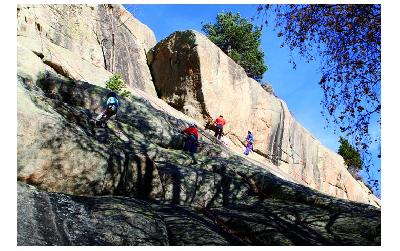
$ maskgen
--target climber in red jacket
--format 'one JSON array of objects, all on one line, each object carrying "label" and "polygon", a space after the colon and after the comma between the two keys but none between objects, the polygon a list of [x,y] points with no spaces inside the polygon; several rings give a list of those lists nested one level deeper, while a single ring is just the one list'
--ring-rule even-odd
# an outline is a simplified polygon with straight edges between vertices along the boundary
[{"label": "climber in red jacket", "polygon": [[186,135],[184,149],[184,151],[187,151],[193,154],[196,153],[197,149],[198,141],[198,130],[197,125],[193,123],[189,127],[182,131],[183,134]]},{"label": "climber in red jacket", "polygon": [[219,116],[219,117],[215,119],[214,124],[216,128],[215,135],[218,139],[221,139],[221,137],[223,133],[223,127],[226,123],[226,122],[222,115]]}]

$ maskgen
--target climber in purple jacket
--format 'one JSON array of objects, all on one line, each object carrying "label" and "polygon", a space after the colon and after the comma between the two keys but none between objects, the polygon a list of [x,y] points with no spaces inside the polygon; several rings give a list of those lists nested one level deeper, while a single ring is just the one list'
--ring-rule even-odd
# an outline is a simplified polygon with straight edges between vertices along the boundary
[{"label": "climber in purple jacket", "polygon": [[253,148],[254,141],[254,137],[251,131],[248,131],[248,134],[246,140],[246,148],[244,153],[245,155],[249,155],[250,152]]}]

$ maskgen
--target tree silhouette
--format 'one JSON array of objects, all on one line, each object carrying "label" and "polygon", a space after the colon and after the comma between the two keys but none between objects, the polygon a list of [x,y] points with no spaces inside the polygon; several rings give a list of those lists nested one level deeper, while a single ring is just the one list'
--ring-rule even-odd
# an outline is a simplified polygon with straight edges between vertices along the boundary
[{"label": "tree silhouette", "polygon": [[[380,115],[381,109],[380,87],[381,83],[381,5],[356,5],[348,4],[346,5],[260,5],[257,12],[264,18],[267,24],[271,17],[275,17],[275,30],[278,36],[284,38],[281,47],[288,46],[292,52],[296,51],[308,61],[319,59],[321,64],[321,78],[319,82],[324,94],[321,103],[323,108],[321,112],[326,119],[328,125],[333,126],[335,132],[345,136],[353,142],[355,147],[361,154],[365,170],[369,173],[371,155],[369,147],[373,141],[380,141],[380,136],[372,138],[371,126],[377,125],[380,129],[381,119]],[[290,59],[295,69],[296,65],[292,54]]]}]

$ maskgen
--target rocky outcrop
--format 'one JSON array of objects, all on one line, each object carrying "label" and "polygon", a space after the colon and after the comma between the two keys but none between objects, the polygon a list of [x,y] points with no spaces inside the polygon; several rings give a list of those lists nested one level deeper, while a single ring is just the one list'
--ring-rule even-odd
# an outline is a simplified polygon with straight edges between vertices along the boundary
[{"label": "rocky outcrop", "polygon": [[[162,102],[145,99],[136,91],[133,97],[127,99],[121,98],[122,104],[118,116],[118,121],[110,122],[110,128],[93,130],[87,121],[102,110],[102,99],[107,93],[106,89],[78,80],[69,79],[62,76],[49,66],[41,62],[40,58],[26,49],[26,54],[33,58],[28,61],[19,62],[17,94],[18,106],[18,179],[38,186],[43,189],[81,195],[119,194],[121,189],[131,192],[136,196],[137,185],[132,185],[142,178],[147,177],[157,184],[154,193],[158,193],[162,190],[167,196],[172,198],[172,186],[168,188],[160,186],[161,175],[155,168],[157,162],[169,170],[175,170],[184,163],[188,165],[193,161],[180,151],[174,151],[181,148],[179,132],[186,127],[189,120],[183,115],[179,117],[187,120],[180,120],[175,110],[175,114]],[[230,157],[244,162],[243,158],[234,157],[234,153],[221,151],[221,146],[209,135],[203,132],[200,149],[204,155],[200,160],[206,162],[218,155],[217,161],[222,161],[221,157]],[[271,172],[288,180],[292,180],[273,166],[269,166]],[[203,186],[204,194],[213,194],[206,191],[209,187]],[[35,66],[30,68],[29,62],[35,62]],[[167,165],[164,160],[175,161]],[[205,185],[215,181],[210,179]],[[195,173],[191,173],[190,177],[195,177]],[[208,142],[214,147],[206,146]],[[209,175],[205,175],[204,179],[207,180]],[[212,163],[208,168],[212,171]],[[191,184],[186,184],[190,188]]]},{"label": "rocky outcrop", "polygon": [[378,206],[380,202],[366,187],[359,184],[347,170],[341,157],[325,147],[294,119],[284,101],[267,92],[255,80],[248,78],[243,68],[238,65],[202,34],[195,31],[186,31],[174,33],[156,45],[148,54],[149,63],[159,97],[178,110],[199,121],[204,126],[209,127],[212,121],[221,114],[229,121],[225,128],[225,133],[233,144],[232,149],[236,148],[242,151],[244,143],[248,130],[253,130],[255,137],[254,150],[258,160],[275,165],[295,181],[336,197],[367,203]]},{"label": "rocky outcrop", "polygon": [[[55,64],[46,62],[46,53],[24,44],[21,39],[18,45],[17,96],[18,129],[17,134],[18,220],[18,245],[380,245],[380,210],[369,205],[342,200],[322,194],[317,191],[295,183],[291,177],[275,166],[246,159],[221,144],[201,128],[198,154],[191,156],[182,151],[181,129],[185,128],[191,119],[146,93],[135,89],[131,98],[121,98],[122,105],[116,118],[110,121],[107,128],[92,128],[88,121],[102,109],[102,99],[108,91],[101,87],[84,81],[72,74],[63,74]],[[98,71],[99,77],[110,73]],[[79,65],[91,64],[82,59]]]},{"label": "rocky outcrop", "polygon": [[[18,245],[380,245],[380,209],[367,204],[357,203],[332,197],[302,185],[306,183],[275,163],[246,158],[222,144],[202,127],[197,155],[190,155],[182,151],[183,138],[180,133],[190,122],[205,123],[207,108],[201,88],[201,63],[192,52],[193,33],[186,34],[181,45],[183,53],[190,53],[187,59],[178,54],[171,60],[165,62],[180,73],[169,76],[176,81],[183,81],[181,74],[188,74],[189,89],[173,87],[181,93],[174,97],[178,102],[164,99],[178,109],[182,106],[187,116],[156,97],[146,84],[150,73],[143,63],[145,51],[152,46],[154,34],[128,14],[122,7],[114,5],[91,6],[81,5],[18,5],[17,70],[17,159],[18,199],[17,237]],[[121,106],[116,117],[109,121],[107,128],[93,128],[88,122],[103,109],[104,98],[108,92],[103,83],[111,76],[112,55],[121,54],[129,50],[126,62],[115,60],[115,68],[127,72],[125,78],[129,80],[132,95],[126,98],[120,97]],[[110,36],[110,29],[114,31],[114,38],[126,42],[123,47],[107,48],[108,39],[100,43],[92,35]],[[154,69],[164,69],[156,53],[150,53],[148,59]],[[189,62],[187,68],[175,67],[183,62]],[[130,81],[132,76],[145,85]],[[164,81],[169,81],[168,77],[156,75]],[[133,42],[128,39],[128,33],[135,38]],[[335,185],[344,180],[340,175]],[[281,138],[285,139],[285,132],[282,128]],[[240,142],[238,138],[231,137],[232,141]],[[119,19],[124,21],[115,26]]]},{"label": "rocky outcrop", "polygon": [[[29,39],[34,41],[28,44],[34,44],[38,51],[46,51],[46,57],[51,57],[53,61],[58,61],[58,65],[64,65],[60,68],[66,69],[69,74],[80,74],[80,65],[73,64],[78,61],[70,58],[68,54],[72,54],[91,63],[96,67],[105,69],[113,73],[120,73],[128,84],[132,87],[136,87],[152,95],[156,96],[155,90],[147,64],[146,53],[156,42],[154,34],[148,27],[138,21],[120,5],[17,5],[17,34],[19,39]],[[59,57],[60,51],[64,56]],[[94,72],[91,77],[96,77]],[[94,81],[90,83],[99,84]],[[104,82],[99,83],[104,86]]]}]

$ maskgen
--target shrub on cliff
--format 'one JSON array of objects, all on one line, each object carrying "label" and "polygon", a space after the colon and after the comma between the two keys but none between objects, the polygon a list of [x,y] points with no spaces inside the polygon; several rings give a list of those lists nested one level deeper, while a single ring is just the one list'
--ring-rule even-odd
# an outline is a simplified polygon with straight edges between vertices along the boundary
[{"label": "shrub on cliff", "polygon": [[262,80],[262,75],[267,70],[267,66],[264,63],[264,53],[259,48],[261,41],[261,28],[255,26],[246,19],[241,17],[239,13],[235,14],[230,12],[226,13],[218,13],[215,24],[203,24],[202,31],[206,34],[208,38],[237,63],[244,68],[248,76],[258,81]]},{"label": "shrub on cliff", "polygon": [[105,87],[115,92],[119,95],[124,97],[128,97],[130,93],[127,89],[126,83],[125,83],[120,74],[116,73],[118,74],[113,74],[108,81],[107,80]]},{"label": "shrub on cliff", "polygon": [[345,138],[340,137],[339,142],[341,144],[339,148],[338,152],[343,158],[345,162],[345,163],[349,170],[353,175],[353,176],[357,176],[358,171],[362,169],[362,163],[361,159],[360,154],[351,144],[349,144],[348,140],[344,139]]}]

